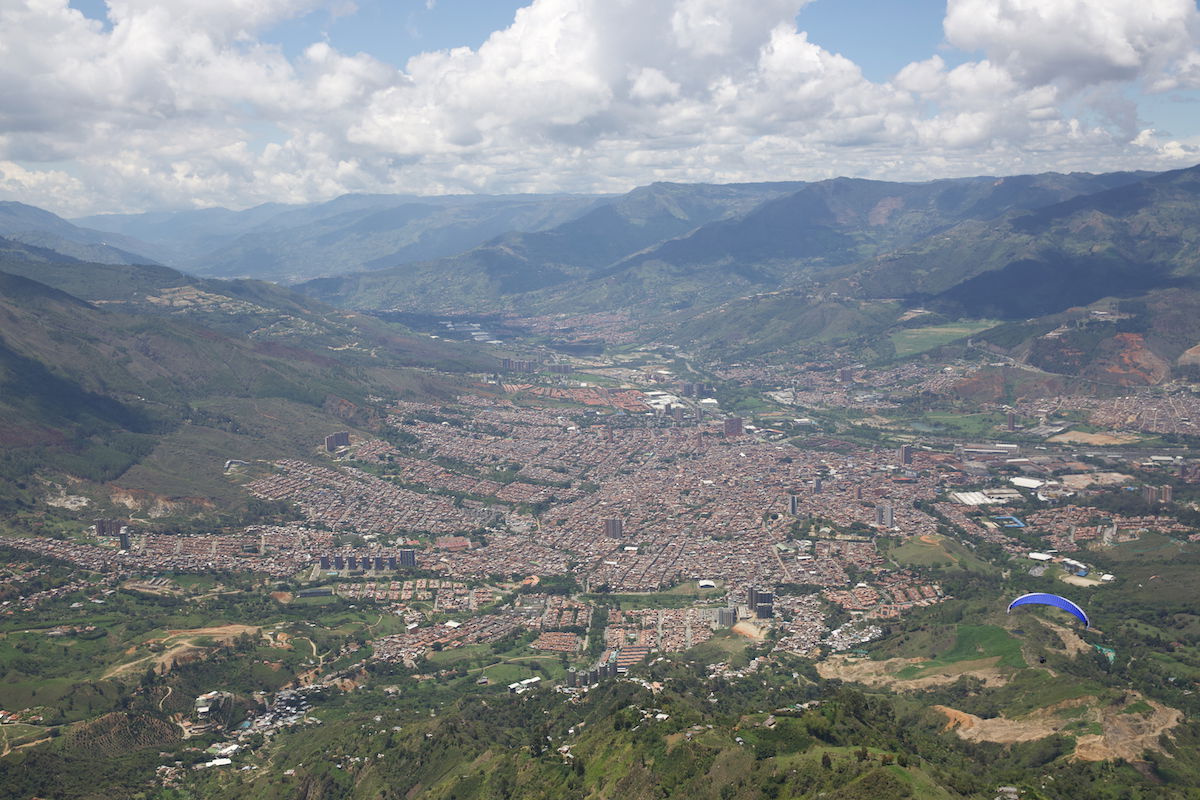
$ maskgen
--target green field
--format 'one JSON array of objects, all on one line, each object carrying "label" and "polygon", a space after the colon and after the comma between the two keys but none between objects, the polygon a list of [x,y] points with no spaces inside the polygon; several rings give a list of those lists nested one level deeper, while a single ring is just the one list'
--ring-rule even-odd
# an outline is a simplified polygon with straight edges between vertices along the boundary
[{"label": "green field", "polygon": [[994,567],[981,559],[960,543],[945,537],[937,536],[934,541],[927,541],[919,537],[911,537],[887,554],[900,565],[923,567],[942,566],[974,572],[987,573],[996,571]]},{"label": "green field", "polygon": [[689,657],[701,663],[709,664],[714,663],[727,662],[734,668],[739,668],[748,663],[749,657],[746,653],[748,647],[752,644],[751,640],[726,630],[717,632],[707,641],[690,649],[687,653]]},{"label": "green field", "polygon": [[890,338],[897,358],[902,358],[921,353],[996,326],[999,322],[991,320],[965,320],[950,324],[902,329],[892,334]]},{"label": "green field", "polygon": [[933,671],[943,669],[958,662],[992,658],[998,658],[998,666],[1019,669],[1027,666],[1021,652],[1021,642],[1013,637],[1003,628],[993,625],[960,625],[956,627],[954,643],[951,647],[922,663],[909,666],[897,673],[897,677],[904,680],[916,678]]},{"label": "green field", "polygon": [[948,413],[932,413],[925,415],[922,421],[936,431],[941,432],[946,432],[969,437],[981,437],[993,435],[1000,429],[1005,420],[1004,415],[997,413],[978,413],[964,414]]},{"label": "green field", "polygon": [[[665,592],[640,594],[610,594],[596,593],[581,595],[584,600],[595,603],[605,603],[619,607],[623,610],[636,609],[677,608],[685,608],[693,604],[699,598],[689,594],[678,594],[669,591]],[[717,597],[724,592],[715,589]]]}]

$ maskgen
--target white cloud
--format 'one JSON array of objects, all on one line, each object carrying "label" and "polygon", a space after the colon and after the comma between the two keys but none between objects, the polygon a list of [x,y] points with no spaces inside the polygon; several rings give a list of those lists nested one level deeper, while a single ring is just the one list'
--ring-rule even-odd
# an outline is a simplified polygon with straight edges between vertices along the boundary
[{"label": "white cloud", "polygon": [[944,26],[948,43],[966,50],[980,50],[1027,86],[1056,82],[1075,88],[1102,82],[1144,80],[1154,90],[1173,88],[1182,80],[1195,80],[1188,67],[1195,63],[1197,42],[1200,35],[1200,12],[1193,0],[972,0],[949,0]]},{"label": "white cloud", "polygon": [[902,179],[1033,170],[1179,166],[1196,154],[1190,145],[1149,134],[1124,86],[1152,91],[1200,85],[1197,11],[1189,0],[984,0],[949,0],[945,24],[948,44],[984,56],[950,68],[940,54],[904,67],[889,83],[871,83],[852,61],[823,49],[803,32],[803,0],[535,0],[479,47],[422,53],[399,70],[365,54],[347,55],[328,42],[314,42],[293,60],[259,38],[274,25],[319,8],[342,15],[355,7],[342,0],[109,0],[109,29],[69,8],[65,0],[0,0],[0,195],[69,212],[175,205],[230,205],[318,199],[348,191],[616,191],[653,180],[705,181],[811,179],[843,174]]}]

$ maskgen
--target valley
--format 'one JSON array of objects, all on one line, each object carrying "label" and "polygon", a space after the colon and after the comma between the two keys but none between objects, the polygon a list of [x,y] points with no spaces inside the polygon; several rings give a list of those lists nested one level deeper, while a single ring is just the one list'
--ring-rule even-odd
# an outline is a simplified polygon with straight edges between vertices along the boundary
[{"label": "valley", "polygon": [[[0,575],[0,781],[13,796],[182,798],[487,797],[990,797],[1003,785],[1035,797],[1183,797],[1200,775],[1195,753],[1200,631],[1191,601],[1200,551],[1200,479],[1192,350],[1199,346],[1186,235],[1169,233],[1174,207],[1194,194],[1192,173],[1057,176],[902,184],[860,181],[720,186],[655,185],[617,197],[519,200],[540,224],[438,259],[287,285],[197,276],[167,266],[89,261],[12,239],[0,259],[4,432]],[[1104,248],[1067,237],[1107,235],[1123,225],[1157,226],[1163,241],[1117,248],[1150,282],[1074,278],[1075,261],[1034,305],[977,301],[1011,296],[1031,254],[1058,264],[1034,239],[1047,234],[1065,254]],[[1053,609],[1006,608],[1028,591],[1070,595],[1089,611],[1089,628]],[[326,210],[283,212],[309,225]]]}]

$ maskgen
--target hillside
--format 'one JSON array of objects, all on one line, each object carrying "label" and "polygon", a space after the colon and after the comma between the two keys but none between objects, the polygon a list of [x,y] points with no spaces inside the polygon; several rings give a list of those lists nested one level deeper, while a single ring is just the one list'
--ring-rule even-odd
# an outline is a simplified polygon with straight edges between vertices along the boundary
[{"label": "hillside", "polygon": [[25,244],[53,251],[61,256],[101,263],[118,264],[140,264],[155,263],[156,258],[150,255],[157,248],[130,237],[77,226],[45,210],[17,202],[0,201],[0,236]]},{"label": "hillside", "polygon": [[[33,475],[68,476],[166,495],[232,494],[228,483],[203,476],[218,473],[225,459],[267,457],[306,452],[334,427],[370,424],[373,414],[368,395],[427,397],[448,391],[452,377],[439,378],[412,368],[435,366],[444,371],[487,368],[491,362],[463,346],[433,341],[376,320],[332,312],[275,286],[250,282],[193,282],[185,275],[160,267],[6,261],[0,274],[0,409],[6,446],[3,450],[4,500],[25,502],[37,488],[27,480]],[[58,288],[30,278],[35,274]]]},{"label": "hillside", "polygon": [[[880,256],[806,275],[792,290],[759,292],[666,319],[654,334],[705,351],[732,347],[729,357],[751,357],[833,346],[852,347],[864,358],[891,358],[896,340],[922,338],[936,343],[939,331],[961,327],[960,344],[972,333],[991,348],[1048,371],[1123,386],[1155,384],[1193,371],[1200,328],[1194,321],[1200,230],[1193,221],[1200,204],[1200,167],[1153,176],[1036,209],[1010,209],[994,220],[970,219]],[[997,319],[1006,322],[988,333]]]},{"label": "hillside", "polygon": [[1195,222],[1200,195],[1200,166],[1153,176],[1126,186],[1086,195],[1026,212],[1011,212],[992,222],[968,222],[908,249],[880,259],[852,279],[862,295],[870,297],[906,296],[967,314],[1017,318],[1051,313],[1113,295],[1129,296],[1174,285],[1197,276],[1200,260],[1196,246],[1200,231]]}]

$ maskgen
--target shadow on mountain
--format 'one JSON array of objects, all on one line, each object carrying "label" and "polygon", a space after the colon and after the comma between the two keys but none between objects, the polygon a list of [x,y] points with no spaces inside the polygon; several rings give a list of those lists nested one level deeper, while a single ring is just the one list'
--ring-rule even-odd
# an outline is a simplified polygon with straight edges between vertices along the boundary
[{"label": "shadow on mountain", "polygon": [[940,312],[979,318],[1019,319],[1051,314],[1076,306],[1083,306],[1105,297],[1134,297],[1154,289],[1178,287],[1192,283],[1187,279],[1171,278],[1167,268],[1133,263],[1118,257],[1063,258],[1050,261],[1025,259],[971,278],[936,296],[929,305]]}]

